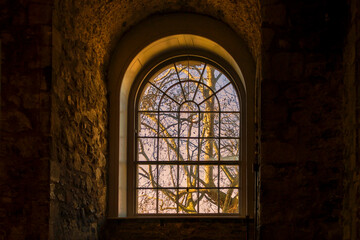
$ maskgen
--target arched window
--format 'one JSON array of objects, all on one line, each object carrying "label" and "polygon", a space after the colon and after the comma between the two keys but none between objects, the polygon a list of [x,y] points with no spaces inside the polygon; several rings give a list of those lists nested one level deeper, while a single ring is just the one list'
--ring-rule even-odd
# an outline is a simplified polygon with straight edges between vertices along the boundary
[{"label": "arched window", "polygon": [[208,17],[190,14],[173,14],[162,16],[156,16],[141,23],[123,37],[114,53],[109,70],[110,116],[110,147],[108,205],[108,217],[135,217],[179,215],[192,216],[227,215],[237,217],[254,216],[254,175],[252,171],[255,152],[254,130],[255,68],[254,62],[244,42],[226,25]]},{"label": "arched window", "polygon": [[243,165],[244,157],[241,153],[245,141],[242,128],[243,109],[240,91],[232,76],[223,68],[213,61],[203,58],[191,56],[172,58],[163,62],[150,71],[139,85],[135,85],[135,106],[130,111],[130,120],[134,116],[135,128],[133,146],[135,159],[129,162],[134,166],[129,166],[135,187],[131,193],[131,202],[135,202],[134,209],[135,215],[171,215],[175,214],[188,215],[239,215],[243,214],[241,195],[245,194],[246,187],[241,177],[247,172]]}]

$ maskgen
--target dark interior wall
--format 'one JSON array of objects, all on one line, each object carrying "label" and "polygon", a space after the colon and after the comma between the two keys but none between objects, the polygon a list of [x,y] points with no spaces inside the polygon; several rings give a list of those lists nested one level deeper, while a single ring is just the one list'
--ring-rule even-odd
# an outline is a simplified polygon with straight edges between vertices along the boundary
[{"label": "dark interior wall", "polygon": [[[158,0],[128,1],[124,0],[110,1],[97,0],[89,1],[63,1],[57,0],[54,5],[53,28],[53,81],[52,114],[53,156],[51,160],[51,179],[50,236],[54,239],[96,239],[105,220],[106,200],[107,159],[108,106],[107,95],[109,91],[106,87],[108,66],[112,53],[122,35],[129,29],[145,18],[153,14],[159,14],[175,12],[192,12],[208,15],[225,22],[247,41],[254,56],[259,56],[260,46],[260,22],[259,7],[257,1],[252,0],[242,1],[202,1]],[[132,228],[140,228],[141,223],[136,223]],[[132,237],[126,232],[122,237]],[[153,232],[158,232],[157,228],[152,228]]]},{"label": "dark interior wall", "polygon": [[[97,239],[100,228],[105,221],[108,112],[106,81],[107,66],[113,49],[123,33],[149,15],[173,12],[194,12],[211,16],[225,22],[247,41],[255,59],[260,57],[260,29],[259,5],[254,1],[182,1],[178,0],[148,1],[63,1],[33,0],[24,1],[0,0],[1,69],[0,180],[0,239]],[[263,77],[261,99],[261,145],[262,149],[260,215],[261,239],[345,239],[354,240],[359,238],[360,220],[359,106],[360,6],[357,0],[341,1],[308,1],[262,0],[262,49]],[[141,229],[157,238],[160,230],[167,229],[164,238],[171,236],[175,228],[180,239],[188,234],[179,230],[194,228],[186,223],[163,222],[154,220],[149,222],[123,221],[110,223],[114,232],[107,233],[127,234],[119,226],[139,234]],[[205,222],[218,232],[223,230],[217,223]],[[244,235],[244,230],[229,232],[227,227],[226,233]]]},{"label": "dark interior wall", "polygon": [[254,240],[253,222],[248,222],[244,219],[233,219],[229,218],[225,219],[194,218],[188,219],[184,218],[182,219],[176,218],[166,219],[152,218],[150,219],[114,219],[106,223],[106,229],[103,236],[106,240],[129,239],[135,240],[140,239],[169,240],[168,239],[174,240],[193,239],[191,240],[206,239],[213,240],[224,239],[229,240],[233,239],[250,240]]},{"label": "dark interior wall", "polygon": [[49,170],[50,148],[50,110],[51,60],[52,2],[47,0],[21,1],[0,1],[0,28],[1,50],[1,95],[0,124],[0,239],[48,239],[49,203]]},{"label": "dark interior wall", "polygon": [[360,89],[359,80],[360,82],[360,5],[359,1],[353,0],[350,1],[351,11],[349,20],[350,24],[346,39],[346,45],[344,51],[344,66],[345,70],[344,83],[344,91],[345,95],[344,102],[344,110],[346,111],[344,115],[344,137],[346,145],[344,163],[345,168],[344,189],[343,214],[343,240],[354,240],[360,238],[360,154],[360,140],[359,136],[360,133],[358,127],[360,123],[360,117],[359,113],[360,105],[359,99]]},{"label": "dark interior wall", "polygon": [[262,153],[260,202],[261,210],[261,239],[271,240],[292,239],[342,239],[342,203],[343,199],[344,155],[343,120],[344,112],[344,75],[342,53],[348,21],[349,7],[345,1],[288,1],[262,0],[263,36],[263,75],[261,99]]}]

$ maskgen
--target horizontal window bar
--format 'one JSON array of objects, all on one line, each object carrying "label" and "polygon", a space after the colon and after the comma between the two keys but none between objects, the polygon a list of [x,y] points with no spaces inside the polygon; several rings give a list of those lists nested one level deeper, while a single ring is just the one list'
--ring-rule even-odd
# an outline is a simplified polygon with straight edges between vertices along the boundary
[{"label": "horizontal window bar", "polygon": [[138,188],[135,189],[139,190],[144,190],[142,189],[151,190],[163,190],[161,189],[168,190],[198,190],[213,189],[218,190],[227,189],[231,189],[238,190],[241,188],[239,187],[187,187],[163,187],[147,188],[142,187]]},{"label": "horizontal window bar", "polygon": [[158,164],[159,165],[180,165],[178,166],[187,165],[240,165],[241,160],[233,161],[223,161],[219,160],[209,161],[203,161],[199,160],[201,161],[136,161],[137,164],[154,165]]},{"label": "horizontal window bar", "polygon": [[156,111],[152,111],[138,110],[138,113],[153,113],[151,114],[156,113],[180,113],[178,112],[183,113],[242,113],[239,111],[162,111],[160,110]]},{"label": "horizontal window bar", "polygon": [[147,138],[152,139],[156,138],[171,139],[184,139],[182,140],[191,139],[215,139],[215,140],[230,139],[228,140],[235,139],[233,140],[241,139],[241,137],[176,137],[160,136],[138,136],[137,138],[145,139]]},{"label": "horizontal window bar", "polygon": [[141,214],[137,213],[134,215],[141,217],[151,216],[152,217],[156,216],[163,217],[179,217],[184,216],[189,217],[194,216],[198,217],[199,216],[205,216],[210,217],[208,216],[224,217],[228,216],[235,217],[239,217],[242,215],[239,213],[201,213],[195,212],[197,213],[188,214],[190,213],[176,213],[172,214],[166,213],[155,213]]}]

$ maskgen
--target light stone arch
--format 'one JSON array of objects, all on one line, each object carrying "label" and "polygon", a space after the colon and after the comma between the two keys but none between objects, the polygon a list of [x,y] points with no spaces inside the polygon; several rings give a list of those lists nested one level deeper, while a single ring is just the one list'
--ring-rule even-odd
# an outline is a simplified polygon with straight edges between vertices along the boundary
[{"label": "light stone arch", "polygon": [[237,74],[245,91],[246,97],[246,143],[247,174],[245,178],[248,186],[246,200],[246,215],[253,216],[254,200],[254,182],[252,170],[255,152],[254,129],[255,89],[255,63],[244,41],[231,29],[225,24],[209,17],[193,14],[170,14],[159,16],[155,16],[145,20],[123,36],[113,54],[108,73],[109,80],[108,87],[110,99],[110,121],[109,138],[110,157],[108,166],[109,172],[108,205],[108,217],[127,217],[127,199],[126,192],[129,185],[127,178],[127,135],[128,103],[131,86],[143,69],[158,61],[175,55],[192,54],[207,55],[227,63]]}]

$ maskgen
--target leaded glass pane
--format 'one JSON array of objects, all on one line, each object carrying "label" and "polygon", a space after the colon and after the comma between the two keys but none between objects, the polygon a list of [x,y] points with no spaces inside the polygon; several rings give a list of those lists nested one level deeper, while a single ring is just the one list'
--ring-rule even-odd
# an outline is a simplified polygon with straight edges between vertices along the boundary
[{"label": "leaded glass pane", "polygon": [[178,82],[177,74],[174,66],[168,66],[158,71],[150,81],[152,83],[158,88],[163,91],[165,92],[167,89]]},{"label": "leaded glass pane", "polygon": [[205,188],[213,187],[217,187],[218,185],[218,166],[216,165],[203,165],[199,166],[199,177],[200,187]]},{"label": "leaded glass pane", "polygon": [[138,133],[140,137],[157,136],[158,130],[158,121],[157,114],[155,113],[143,112],[139,114],[140,122],[139,133]]},{"label": "leaded glass pane", "polygon": [[179,168],[179,187],[184,188],[192,188],[197,187],[198,173],[198,166],[194,165],[180,165]]},{"label": "leaded glass pane", "polygon": [[178,113],[170,112],[161,112],[159,115],[159,125],[160,123],[159,130],[159,135],[162,137],[178,137],[178,118],[179,114]]},{"label": "leaded glass pane", "polygon": [[183,215],[200,214],[239,214],[240,175],[240,105],[237,90],[225,73],[210,64],[189,59],[172,63],[156,72],[145,84],[139,99],[138,105],[136,139],[137,143],[136,168],[136,205],[138,214],[179,214]]},{"label": "leaded glass pane", "polygon": [[149,164],[150,165],[139,164],[137,167],[137,187],[140,188],[152,188],[157,186],[157,167],[158,166]]},{"label": "leaded glass pane", "polygon": [[155,214],[156,212],[156,190],[150,189],[138,189],[137,192],[137,212],[140,214]]},{"label": "leaded glass pane", "polygon": [[239,185],[239,166],[237,165],[221,165],[220,168],[220,187],[238,187]]},{"label": "leaded glass pane", "polygon": [[159,176],[159,187],[166,188],[172,188],[177,187],[177,181],[178,165],[166,165],[162,164],[158,166]]},{"label": "leaded glass pane", "polygon": [[218,194],[219,190],[217,189],[201,189],[200,192],[199,196],[200,200],[199,207],[199,212],[202,213],[211,214],[218,213],[218,203],[217,205],[218,199]]},{"label": "leaded glass pane", "polygon": [[234,214],[239,213],[239,190],[236,188],[232,188],[228,189],[220,189],[220,195],[228,197],[223,200],[220,203],[220,213],[227,213]]},{"label": "leaded glass pane", "polygon": [[177,213],[177,206],[176,201],[177,203],[177,198],[176,189],[164,189],[159,191],[158,206],[159,213],[166,214],[172,214]]},{"label": "leaded glass pane", "polygon": [[240,103],[237,94],[237,92],[232,84],[230,84],[218,92],[217,92],[216,96],[217,95],[220,102],[221,110],[222,111],[240,111]]},{"label": "leaded glass pane", "polygon": [[221,137],[239,137],[240,135],[240,114],[238,113],[221,113]]},{"label": "leaded glass pane", "polygon": [[138,155],[138,161],[155,161],[159,158],[157,156],[158,144],[158,140],[155,138],[138,138],[138,149],[137,147]]},{"label": "leaded glass pane", "polygon": [[186,188],[188,189],[183,189],[179,190],[179,205],[178,203],[179,210],[179,214],[194,214],[198,213],[198,193],[197,189],[191,188]]}]

